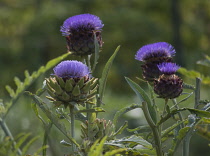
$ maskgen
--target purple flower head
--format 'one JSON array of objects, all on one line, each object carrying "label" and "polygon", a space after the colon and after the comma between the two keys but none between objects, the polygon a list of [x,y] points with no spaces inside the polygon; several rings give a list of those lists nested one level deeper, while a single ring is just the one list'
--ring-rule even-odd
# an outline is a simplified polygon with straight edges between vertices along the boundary
[{"label": "purple flower head", "polygon": [[164,62],[162,63],[158,65],[157,65],[159,69],[161,72],[162,73],[167,75],[171,75],[175,73],[180,67],[181,66],[179,66],[175,63],[168,62]]},{"label": "purple flower head", "polygon": [[72,60],[67,60],[69,61],[63,61],[56,66],[53,70],[54,70],[54,74],[59,77],[66,79],[73,78],[81,78],[86,76],[88,77],[90,76],[90,72],[87,66],[81,62]]},{"label": "purple flower head", "polygon": [[61,27],[60,31],[61,31],[63,36],[68,36],[73,33],[76,32],[83,32],[92,31],[101,30],[104,25],[101,20],[97,16],[90,14],[79,14],[81,15],[77,15],[70,17],[64,21],[63,25]]},{"label": "purple flower head", "polygon": [[149,44],[142,47],[138,50],[136,56],[135,54],[135,59],[141,61],[145,61],[152,58],[163,57],[169,57],[174,56],[176,52],[175,51],[174,47],[168,43],[164,42],[156,42],[158,43]]}]

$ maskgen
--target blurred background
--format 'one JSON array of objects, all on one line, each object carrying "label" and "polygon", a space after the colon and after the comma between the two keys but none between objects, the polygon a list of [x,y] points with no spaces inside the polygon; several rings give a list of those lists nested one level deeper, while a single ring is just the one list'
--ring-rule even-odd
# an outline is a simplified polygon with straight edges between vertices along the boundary
[{"label": "blurred background", "polygon": [[[113,115],[102,114],[101,117],[111,119],[117,110],[128,105],[136,102],[136,97],[125,81],[124,76],[136,80],[135,77],[141,77],[141,71],[140,67],[141,63],[134,59],[135,54],[140,47],[146,44],[163,41],[170,43],[175,47],[176,51],[175,61],[180,65],[190,70],[196,70],[207,76],[209,75],[209,68],[196,64],[196,61],[203,59],[203,54],[210,54],[210,1],[208,0],[144,0],[108,0],[104,1],[98,0],[26,0],[0,0],[0,69],[1,73],[0,90],[0,97],[6,101],[9,97],[4,86],[8,84],[15,88],[13,80],[14,76],[18,76],[22,81],[24,78],[24,70],[28,69],[30,73],[38,69],[41,65],[45,65],[47,61],[63,54],[67,52],[65,39],[60,32],[60,27],[65,19],[74,15],[86,13],[90,13],[99,16],[104,24],[102,35],[104,43],[95,75],[96,77],[100,77],[103,67],[118,45],[122,46],[112,66],[109,76],[107,89],[105,95],[104,106],[109,114],[109,110]],[[32,111],[30,106],[31,100],[23,96],[18,102],[10,113],[7,120],[9,126],[14,134],[22,132],[30,132],[34,135],[43,135],[42,126]],[[202,152],[207,155],[210,151],[207,141],[196,135],[192,139],[191,156],[197,156]],[[54,128],[51,133],[55,136],[51,138],[51,144],[53,144],[55,151],[50,151],[52,155],[60,154],[64,154],[67,150],[59,144],[63,137],[58,135],[60,133]],[[144,119],[139,111],[134,115],[126,114],[124,120],[130,120],[134,127],[145,123]],[[29,90],[33,92],[40,87],[45,76],[48,77],[52,70],[35,82]],[[201,98],[205,99],[209,98],[210,89],[208,85],[202,85]],[[183,77],[186,82],[194,84],[194,80]],[[36,147],[41,147],[38,142]]]}]

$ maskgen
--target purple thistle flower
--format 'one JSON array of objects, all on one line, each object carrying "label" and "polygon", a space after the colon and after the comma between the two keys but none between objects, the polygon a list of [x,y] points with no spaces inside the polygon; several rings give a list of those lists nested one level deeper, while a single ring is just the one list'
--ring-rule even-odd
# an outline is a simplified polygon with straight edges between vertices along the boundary
[{"label": "purple thistle flower", "polygon": [[87,66],[81,62],[72,60],[67,60],[69,61],[63,61],[56,66],[53,70],[55,75],[64,79],[75,78],[89,77],[90,76],[90,72]]},{"label": "purple thistle flower", "polygon": [[103,22],[97,16],[90,14],[79,14],[81,15],[77,15],[70,17],[64,21],[63,25],[60,30],[61,31],[63,36],[68,36],[73,33],[78,32],[84,31],[82,32],[91,31],[96,31],[99,30],[100,32],[103,27],[105,25],[101,23]]},{"label": "purple thistle flower", "polygon": [[160,70],[162,74],[170,75],[175,74],[175,72],[181,67],[175,63],[168,62],[164,62],[162,63],[157,65],[159,70]]},{"label": "purple thistle flower", "polygon": [[89,14],[83,14],[79,15],[76,15],[69,18],[64,21],[63,25],[60,30],[62,33],[62,35],[66,37],[68,51],[75,55],[81,55],[79,56],[93,54],[95,51],[95,47],[94,36],[96,36],[96,41],[97,39],[100,48],[102,47],[103,43],[101,35],[101,32],[104,25],[101,20],[97,16]]},{"label": "purple thistle flower", "polygon": [[168,43],[164,42],[156,42],[158,43],[149,44],[142,47],[138,50],[136,56],[135,54],[135,59],[141,61],[146,61],[153,58],[166,57],[170,57],[174,56],[176,52],[175,51],[174,47]]}]

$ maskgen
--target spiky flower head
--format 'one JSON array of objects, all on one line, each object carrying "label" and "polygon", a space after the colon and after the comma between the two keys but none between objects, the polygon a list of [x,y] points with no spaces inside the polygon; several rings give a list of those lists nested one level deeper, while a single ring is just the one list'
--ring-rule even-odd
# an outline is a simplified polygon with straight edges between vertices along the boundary
[{"label": "spiky flower head", "polygon": [[164,62],[162,63],[158,65],[157,64],[158,68],[162,74],[169,75],[175,74],[176,72],[180,67],[181,66],[179,66],[175,63],[168,62]]},{"label": "spiky flower head", "polygon": [[60,30],[62,33],[62,35],[66,37],[68,51],[69,51],[76,55],[88,55],[94,53],[94,33],[96,36],[96,38],[100,47],[102,47],[103,41],[102,42],[101,32],[104,25],[101,20],[97,16],[90,14],[79,14],[81,15],[77,15],[70,17],[64,21],[63,25],[62,25]]},{"label": "spiky flower head", "polygon": [[154,89],[155,93],[159,95],[160,98],[171,99],[178,97],[182,92],[183,90],[183,81],[179,76],[175,75],[175,72],[181,67],[173,63],[163,63],[157,66],[161,72],[163,74],[159,76],[159,78],[154,80]]},{"label": "spiky flower head", "polygon": [[97,91],[98,85],[98,79],[96,78],[92,78],[92,77],[89,70],[87,66],[81,62],[72,60],[68,60],[70,61],[64,61],[60,63],[54,68],[54,72],[53,77],[47,78],[46,81],[48,92],[50,96],[51,97],[47,96],[47,98],[51,100],[56,106],[60,106],[62,103],[66,107],[70,104],[80,104],[84,106],[84,104],[89,102],[92,97],[93,99]]},{"label": "spiky flower head", "polygon": [[173,46],[165,42],[156,42],[158,43],[149,44],[142,47],[138,50],[136,56],[135,54],[135,59],[143,62],[143,64],[141,65],[143,72],[143,78],[147,80],[148,81],[152,81],[156,78],[158,78],[161,73],[157,66],[159,64],[163,62],[172,62],[172,56],[174,56],[175,52]]},{"label": "spiky flower head", "polygon": [[168,44],[170,43],[162,42],[156,42],[158,43],[149,44],[142,47],[138,50],[136,56],[135,54],[135,59],[141,61],[147,61],[151,59],[156,58],[170,57],[174,56],[176,52],[175,51],[175,50],[172,45]]},{"label": "spiky flower head", "polygon": [[81,124],[81,131],[82,133],[81,137],[83,141],[82,148],[83,151],[86,151],[83,153],[87,153],[91,146],[93,145],[96,140],[100,140],[107,136],[107,141],[108,141],[113,138],[113,136],[115,132],[115,126],[110,120],[108,121],[104,119],[100,119],[96,118],[92,123],[88,123],[88,121],[85,121],[87,122]]},{"label": "spiky flower head", "polygon": [[75,78],[80,78],[84,77],[88,78],[90,76],[90,72],[87,66],[81,62],[80,61],[72,60],[66,60],[68,61],[63,61],[56,66],[53,70],[55,75],[64,79]]}]

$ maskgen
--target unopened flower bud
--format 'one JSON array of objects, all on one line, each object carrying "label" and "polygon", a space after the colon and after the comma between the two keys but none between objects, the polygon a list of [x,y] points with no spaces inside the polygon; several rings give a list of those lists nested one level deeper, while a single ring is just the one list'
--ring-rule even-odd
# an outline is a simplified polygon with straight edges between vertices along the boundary
[{"label": "unopened flower bud", "polygon": [[159,64],[158,67],[162,74],[162,75],[159,76],[159,78],[154,80],[154,92],[159,95],[160,98],[171,99],[178,97],[182,92],[183,90],[182,84],[183,86],[183,81],[179,76],[175,75],[175,72],[178,70],[179,66],[174,63],[161,63],[163,64]]},{"label": "unopened flower bud", "polygon": [[159,64],[163,62],[172,62],[172,56],[174,56],[175,52],[173,46],[165,42],[156,42],[158,43],[149,44],[142,47],[138,50],[136,56],[135,54],[135,59],[143,62],[144,64],[141,65],[143,72],[143,78],[147,80],[148,81],[152,81],[155,79],[153,78],[158,78],[161,73],[157,66]]},{"label": "unopened flower bud", "polygon": [[[90,74],[89,70],[87,66],[81,62],[77,61],[63,61],[54,68],[54,76],[46,79],[46,80],[47,87],[49,95],[51,96],[46,98],[50,99],[57,106],[64,104],[65,107],[69,105],[71,102],[84,105],[84,101],[85,102],[94,97],[97,92],[98,84],[97,78],[92,78]],[[93,85],[94,87],[89,87]]]},{"label": "unopened flower bud", "polygon": [[97,39],[100,48],[101,48],[103,43],[101,35],[101,32],[104,25],[103,25],[101,20],[97,16],[90,14],[79,14],[81,15],[76,15],[69,18],[65,20],[60,30],[62,33],[62,35],[66,37],[68,51],[75,55],[87,55],[91,54],[95,52],[94,35],[96,36],[96,41]]}]

